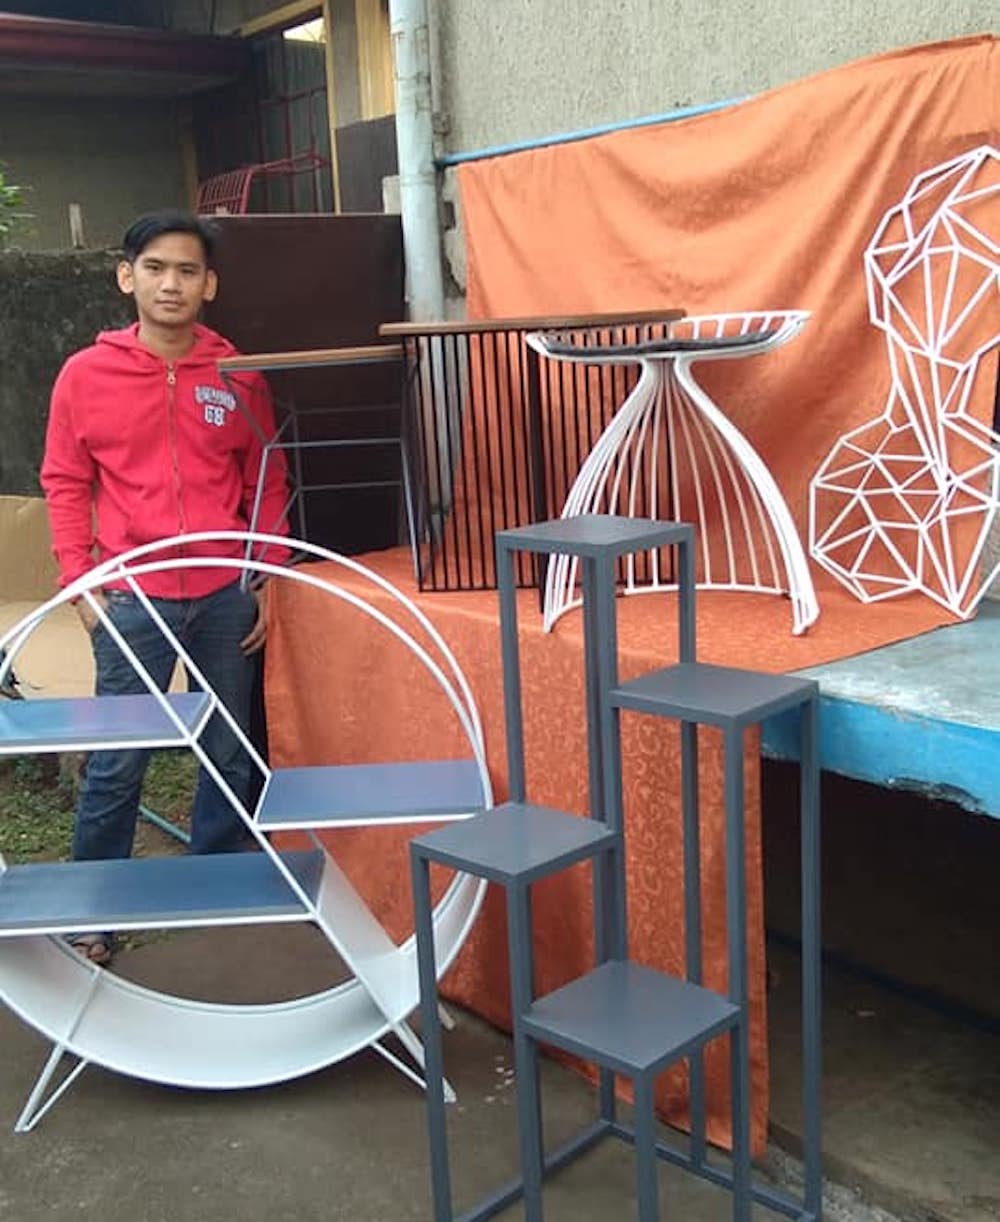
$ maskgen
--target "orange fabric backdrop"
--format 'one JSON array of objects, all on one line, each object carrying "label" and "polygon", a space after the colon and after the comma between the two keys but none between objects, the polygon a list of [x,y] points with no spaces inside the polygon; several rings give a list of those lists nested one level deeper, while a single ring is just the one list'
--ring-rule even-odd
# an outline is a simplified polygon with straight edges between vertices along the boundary
[{"label": "orange fabric backdrop", "polygon": [[[689,313],[800,308],[814,312],[801,338],[779,351],[754,360],[700,366],[699,375],[767,463],[805,536],[808,481],[841,433],[881,413],[890,383],[884,335],[869,324],[862,255],[885,211],[898,202],[916,174],[985,142],[996,144],[1000,127],[1000,49],[995,38],[984,36],[924,46],[850,64],[761,95],[723,111],[463,165],[459,174],[468,263],[468,311],[475,318],[683,307]],[[993,363],[986,361],[973,411],[986,424],[992,413]]]}]

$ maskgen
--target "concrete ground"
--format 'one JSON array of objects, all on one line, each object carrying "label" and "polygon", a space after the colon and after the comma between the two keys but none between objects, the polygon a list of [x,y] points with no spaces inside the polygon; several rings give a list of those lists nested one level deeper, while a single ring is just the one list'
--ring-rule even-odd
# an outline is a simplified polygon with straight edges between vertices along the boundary
[{"label": "concrete ground", "polygon": [[[827,965],[824,971],[824,1090],[823,1137],[825,1172],[829,1180],[855,1188],[908,1222],[989,1222],[1000,1218],[1000,1046],[995,1023],[976,1023],[932,1007],[853,970]],[[770,972],[771,1126],[775,1141],[795,1151],[799,1133],[798,958],[793,952],[771,944],[768,954]]]},{"label": "concrete ground", "polygon": [[[366,1053],[295,1083],[236,1094],[185,1091],[149,1085],[90,1067],[32,1133],[15,1136],[11,1128],[47,1051],[44,1042],[5,1010],[0,1015],[0,1217],[6,1222],[57,1222],[82,1217],[110,1222],[258,1222],[425,1222],[431,1215],[423,1100],[420,1092],[374,1053]],[[251,1001],[313,989],[335,978],[336,967],[322,941],[306,927],[190,932],[153,940],[120,956],[118,971],[156,987],[206,998]],[[509,1177],[517,1166],[510,1040],[468,1014],[459,1013],[457,1029],[445,1037],[447,1064],[460,1101],[449,1111],[456,1206],[463,1209]],[[629,1147],[609,1141],[548,1182],[545,1201],[547,1222],[606,1222],[634,1217],[633,1162]],[[673,1167],[661,1166],[661,1216],[683,1222],[722,1222],[732,1216],[729,1196]],[[556,1143],[593,1117],[594,1091],[581,1078],[549,1061],[543,1071],[547,1139]],[[891,1215],[866,1207],[856,1195],[839,1188],[832,1193],[828,1218],[889,1222]],[[522,1217],[517,1205],[500,1216],[506,1222]],[[775,1215],[758,1208],[754,1221]]]}]

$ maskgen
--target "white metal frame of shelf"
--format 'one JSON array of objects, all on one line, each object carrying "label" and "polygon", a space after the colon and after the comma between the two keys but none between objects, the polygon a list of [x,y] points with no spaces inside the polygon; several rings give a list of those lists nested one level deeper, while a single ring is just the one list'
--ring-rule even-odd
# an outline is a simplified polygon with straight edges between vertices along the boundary
[{"label": "white metal frame of shelf", "polygon": [[[415,937],[394,943],[315,834],[319,827],[461,819],[493,805],[482,726],[467,680],[443,638],[420,608],[374,570],[313,544],[255,532],[201,532],[157,541],[97,566],[21,621],[0,639],[7,656],[0,671],[0,682],[26,641],[52,610],[76,598],[85,600],[134,667],[149,695],[8,703],[0,715],[0,754],[124,747],[184,746],[193,751],[251,834],[274,873],[266,880],[270,902],[253,911],[253,895],[237,906],[241,915],[211,907],[184,915],[161,903],[134,915],[129,928],[170,927],[298,920],[315,923],[354,976],[334,988],[292,1001],[249,1006],[195,1002],[143,988],[89,962],[60,937],[79,928],[103,927],[102,916],[121,915],[113,873],[129,876],[149,861],[70,863],[64,870],[88,875],[76,906],[64,897],[48,915],[35,904],[30,919],[5,910],[5,898],[31,883],[29,866],[8,866],[0,856],[0,1000],[53,1042],[53,1049],[16,1125],[17,1132],[32,1128],[89,1062],[161,1084],[217,1090],[257,1086],[298,1077],[370,1047],[422,1087],[423,1048],[408,1022],[419,1000]],[[388,630],[424,665],[442,691],[470,746],[469,759],[427,762],[432,772],[417,809],[407,812],[400,798],[400,770],[411,777],[422,764],[346,765],[357,795],[360,768],[372,802],[367,810],[336,810],[330,819],[315,812],[308,822],[268,805],[269,782],[283,773],[268,766],[141,588],[144,575],[194,568],[226,569],[293,581],[343,600]],[[94,593],[109,582],[126,585],[163,633],[198,692],[186,696],[161,692]],[[358,594],[305,568],[285,568],[258,558],[169,555],[180,543],[248,548],[285,545],[361,576],[390,597],[404,625]],[[206,753],[200,737],[212,714],[221,715],[265,781],[256,810],[247,810]],[[458,952],[480,908],[486,884],[459,873],[434,910],[435,940],[443,973]],[[322,869],[308,878],[270,844],[267,832],[307,827]],[[174,870],[221,872],[236,866],[230,855],[172,860]],[[80,1061],[46,1099],[46,1089],[66,1052]],[[450,779],[447,810],[435,811],[431,802],[434,779]],[[396,1034],[417,1070],[383,1044],[388,1033]],[[337,783],[338,765],[315,769],[318,785]],[[377,800],[383,782],[391,800]],[[114,701],[139,702],[127,710]],[[93,880],[101,871],[105,892]]]},{"label": "white metal frame of shelf", "polygon": [[[793,633],[801,634],[818,618],[819,609],[806,554],[786,502],[772,474],[751,443],[698,383],[692,369],[697,362],[740,359],[771,351],[798,336],[811,315],[803,310],[715,314],[686,318],[671,326],[672,349],[664,344],[591,346],[581,342],[581,332],[533,332],[524,338],[542,356],[588,366],[641,365],[640,378],[590,451],[573,483],[560,516],[602,513],[692,522],[699,538],[698,588],[789,595],[793,608]],[[561,615],[580,604],[577,557],[557,556],[546,569],[543,611],[545,630],[550,630]],[[634,555],[625,561],[625,594],[677,589],[673,575],[662,570],[658,551],[647,554],[646,574],[640,575]]]}]

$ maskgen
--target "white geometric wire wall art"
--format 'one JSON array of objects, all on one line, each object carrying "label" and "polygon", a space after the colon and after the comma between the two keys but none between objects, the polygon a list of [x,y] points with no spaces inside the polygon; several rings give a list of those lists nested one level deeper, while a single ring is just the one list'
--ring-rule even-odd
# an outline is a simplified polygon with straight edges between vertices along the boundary
[{"label": "white geometric wire wall art", "polygon": [[[984,360],[1000,341],[1000,151],[985,144],[917,175],[900,202],[884,215],[864,253],[870,321],[885,334],[892,384],[882,414],[842,436],[811,480],[809,526],[812,557],[866,604],[918,590],[961,618],[969,618],[1000,569],[1000,563],[983,568],[984,549],[1000,508],[1000,459],[998,434],[969,414],[970,396],[980,377],[989,375]],[[961,547],[955,531],[963,527]]]},{"label": "white geometric wire wall art", "polygon": [[[525,340],[546,357],[590,366],[640,364],[640,378],[591,449],[569,491],[560,516],[600,513],[687,521],[696,525],[697,588],[785,595],[791,600],[794,634],[803,633],[820,613],[805,551],[786,502],[770,470],[749,441],[693,375],[697,362],[740,359],[771,351],[796,337],[809,319],[808,311],[729,312],[685,318],[671,326],[670,343],[653,352],[652,345],[588,346],[582,332],[530,333]],[[565,556],[552,559],[546,569],[543,611],[545,629],[550,631],[560,616],[579,604],[577,560]],[[623,593],[635,594],[677,589],[658,552],[626,560]]]},{"label": "white geometric wire wall art", "polygon": [[[145,1080],[204,1089],[241,1089],[300,1077],[370,1046],[407,1077],[423,1086],[419,1073],[383,1041],[391,1031],[419,1070],[423,1064],[423,1047],[407,1022],[418,1001],[415,938],[393,942],[316,834],[316,828],[460,818],[492,805],[482,726],[467,680],[447,644],[418,606],[372,569],[312,544],[246,532],[206,532],[151,543],[93,569],[0,637],[4,674],[47,615],[73,598],[84,598],[137,672],[148,693],[146,706],[119,732],[123,741],[79,737],[116,698],[9,702],[0,712],[0,754],[22,749],[4,732],[28,716],[34,751],[112,747],[187,746],[198,757],[262,852],[164,860],[175,869],[227,869],[226,857],[253,866],[257,886],[280,901],[277,911],[264,910],[254,896],[238,897],[237,909],[185,912],[189,883],[181,877],[179,907],[150,914],[140,908],[116,928],[175,928],[304,920],[316,925],[353,976],[329,990],[287,1001],[250,1005],[202,1003],[150,990],[90,962],[62,939],[79,927],[66,916],[63,898],[31,895],[30,867],[0,866],[0,999],[54,1045],[15,1128],[31,1129],[89,1063]],[[291,804],[292,819],[267,820],[282,782],[306,779],[326,802],[335,790],[337,767],[271,770],[142,590],[142,575],[189,568],[229,568],[292,581],[345,601],[382,626],[421,662],[452,709],[470,750],[446,809],[435,809],[433,792],[415,816],[399,805],[399,774],[389,778],[390,802],[384,809],[337,811],[328,818]],[[125,583],[156,623],[203,699],[195,713],[158,689],[95,594],[107,582]],[[364,577],[388,597],[392,614],[306,565],[289,569],[260,559],[170,555],[178,545],[235,544],[252,550],[284,545]],[[207,755],[199,738],[212,715],[222,716],[265,781],[256,809],[246,808]],[[455,875],[435,909],[434,924],[442,971],[455,958],[478,913],[486,884],[467,875]],[[270,842],[268,832],[305,829],[319,863],[308,886]],[[158,863],[133,859],[122,863],[81,863],[121,871],[122,887],[135,890],[130,868]],[[64,1054],[77,1057],[77,1064],[46,1098],[46,1090]],[[92,892],[107,902],[121,903],[107,879]],[[411,778],[420,765],[371,765],[372,770],[403,768]],[[55,738],[45,722],[73,732],[70,740]],[[144,720],[157,722],[156,733],[135,728]],[[93,885],[83,880],[88,903]]]}]

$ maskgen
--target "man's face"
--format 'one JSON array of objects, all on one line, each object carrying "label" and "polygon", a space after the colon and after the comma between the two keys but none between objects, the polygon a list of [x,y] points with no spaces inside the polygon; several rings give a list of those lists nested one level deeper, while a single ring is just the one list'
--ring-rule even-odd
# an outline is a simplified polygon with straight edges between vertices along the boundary
[{"label": "man's face", "polygon": [[153,324],[160,327],[187,329],[197,319],[203,302],[214,300],[217,284],[215,272],[207,267],[202,243],[195,235],[184,233],[166,233],[148,243],[133,263],[123,261],[118,265],[117,278],[121,291],[134,296],[140,323]]}]

